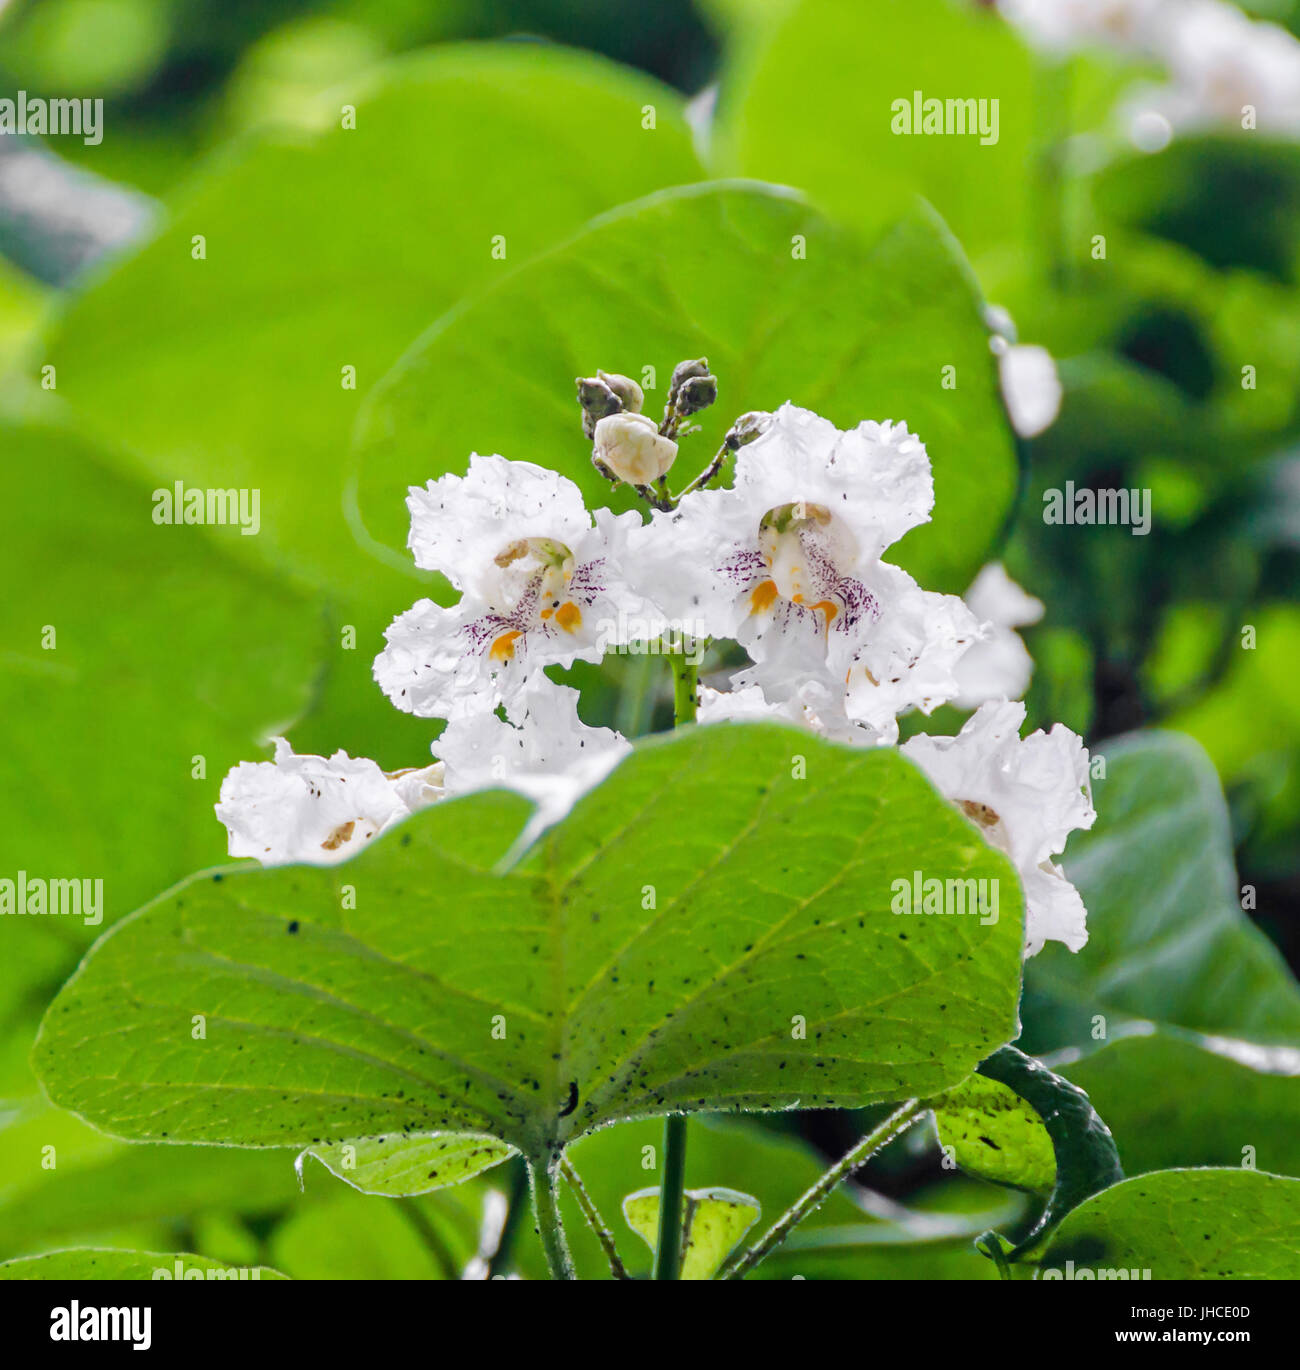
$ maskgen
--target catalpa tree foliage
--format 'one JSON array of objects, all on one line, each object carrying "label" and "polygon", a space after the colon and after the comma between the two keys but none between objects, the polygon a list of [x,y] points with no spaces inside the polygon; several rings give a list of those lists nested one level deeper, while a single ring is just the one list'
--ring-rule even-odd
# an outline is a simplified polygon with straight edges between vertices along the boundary
[{"label": "catalpa tree foliage", "polygon": [[[371,62],[367,23],[252,38],[209,109],[262,102],[175,183],[113,147],[175,55],[152,47],[79,140],[47,120],[16,148],[59,194],[0,189],[0,333],[12,573],[3,611],[6,750],[16,764],[0,863],[1,1277],[20,1279],[1274,1279],[1300,1276],[1300,1001],[1297,988],[1295,606],[1300,39],[1221,1],[721,0],[679,28],[669,86],[594,26],[547,43],[387,41],[413,50]],[[41,31],[19,15],[15,50],[38,71]]]}]

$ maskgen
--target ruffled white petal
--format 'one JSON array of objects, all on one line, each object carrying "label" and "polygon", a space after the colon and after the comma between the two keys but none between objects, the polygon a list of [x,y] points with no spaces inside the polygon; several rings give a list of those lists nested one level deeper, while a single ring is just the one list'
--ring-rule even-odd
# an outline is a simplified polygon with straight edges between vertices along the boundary
[{"label": "ruffled white petal", "polygon": [[388,775],[374,762],[339,751],[329,758],[295,754],[285,738],[276,738],[274,762],[238,764],[224,778],[215,812],[229,833],[228,851],[231,856],[253,857],[268,866],[296,862],[329,865],[346,859],[391,825],[442,796],[442,771],[438,765]]},{"label": "ruffled white petal", "polygon": [[1068,883],[1054,867],[1047,873],[1041,868],[1063,850],[1071,831],[1090,828],[1096,817],[1091,800],[1087,753],[1079,737],[1058,723],[1048,734],[1039,731],[1022,740],[1018,733],[1026,715],[1023,703],[1000,701],[983,704],[955,738],[918,736],[904,743],[901,750],[922,768],[939,791],[973,817],[990,842],[1007,852],[1019,871],[1027,896],[1027,947],[1036,952],[1047,939],[1063,940],[1075,951],[1086,941],[1081,900],[1057,887]]},{"label": "ruffled white petal", "polygon": [[538,816],[530,826],[530,833],[563,817],[582,794],[599,783],[630,749],[630,743],[615,730],[585,725],[577,715],[578,692],[538,677],[515,697],[506,720],[493,713],[482,713],[453,720],[432,747],[444,766],[446,793],[456,795],[494,786],[512,788],[538,804]]},{"label": "ruffled white petal", "polygon": [[497,455],[483,456],[472,455],[466,477],[451,474],[410,489],[407,501],[411,522],[408,544],[418,567],[441,572],[455,587],[487,594],[495,577],[496,557],[513,543],[533,539],[552,540],[572,547],[592,526],[579,487],[558,473],[526,461],[511,461]]}]

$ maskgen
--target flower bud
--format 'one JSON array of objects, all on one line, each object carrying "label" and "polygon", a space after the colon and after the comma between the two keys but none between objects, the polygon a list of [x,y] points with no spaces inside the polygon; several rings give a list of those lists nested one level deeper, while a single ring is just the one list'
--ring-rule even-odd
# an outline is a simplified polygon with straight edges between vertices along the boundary
[{"label": "flower bud", "polygon": [[691,379],[706,377],[710,375],[706,358],[695,360],[689,360],[681,362],[675,367],[670,380],[668,396],[669,404],[673,403],[684,384]]},{"label": "flower bud", "polygon": [[641,413],[644,401],[644,394],[641,387],[629,377],[615,373],[608,373],[598,369],[597,377],[620,401],[624,410],[633,413]]},{"label": "flower bud", "polygon": [[627,483],[638,486],[649,485],[664,476],[671,467],[677,455],[677,444],[659,433],[654,421],[644,414],[616,413],[600,419],[595,425],[593,460],[598,469],[604,468]]},{"label": "flower bud", "polygon": [[685,417],[700,411],[709,406],[716,400],[718,391],[716,378],[711,375],[688,378],[677,391],[676,408],[678,415]]},{"label": "flower bud", "polygon": [[617,394],[598,374],[598,378],[578,378],[576,382],[579,402],[583,411],[583,430],[586,437],[593,438],[596,423],[603,417],[621,412],[624,404]]},{"label": "flower bud", "polygon": [[770,416],[766,412],[750,411],[737,419],[725,436],[724,443],[727,449],[734,452],[756,439],[764,429]]}]

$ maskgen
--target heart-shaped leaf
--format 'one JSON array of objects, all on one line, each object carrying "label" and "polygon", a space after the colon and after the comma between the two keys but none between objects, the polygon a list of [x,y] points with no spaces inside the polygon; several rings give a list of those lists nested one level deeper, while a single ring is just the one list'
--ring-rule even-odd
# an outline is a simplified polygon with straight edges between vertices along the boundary
[{"label": "heart-shaped leaf", "polygon": [[[492,872],[530,812],[521,798],[493,791],[434,806],[342,867],[223,872],[194,878],[126,921],[100,944],[47,1011],[35,1052],[37,1068],[55,1101],[126,1137],[276,1146],[445,1130],[489,1134],[548,1164],[568,1140],[611,1121],[673,1111],[853,1106],[942,1091],[1015,1033],[1023,915],[1012,867],[894,751],[848,749],[772,724],[698,728],[642,746],[506,874]],[[896,883],[922,873],[942,878],[1000,880],[1002,918],[904,916],[891,912]]]}]

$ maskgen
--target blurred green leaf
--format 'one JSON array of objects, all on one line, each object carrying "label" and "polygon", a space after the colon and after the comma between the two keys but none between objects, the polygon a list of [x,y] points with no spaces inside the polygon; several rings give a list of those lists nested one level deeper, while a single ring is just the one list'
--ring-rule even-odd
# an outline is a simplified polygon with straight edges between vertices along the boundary
[{"label": "blurred green leaf", "polygon": [[0,602],[0,737],[11,767],[24,777],[22,802],[10,804],[0,839],[0,868],[6,876],[102,882],[102,922],[69,915],[4,919],[5,953],[0,959],[0,1019],[13,1026],[37,1008],[106,926],[184,875],[222,858],[227,840],[212,810],[224,772],[256,749],[260,737],[287,724],[306,706],[322,646],[319,623],[306,598],[232,554],[232,544],[250,541],[233,528],[155,526],[150,487],[115,474],[92,448],[58,431],[26,427],[5,429],[7,526],[2,555],[5,583],[17,589]]},{"label": "blurred green leaf", "polygon": [[[720,168],[800,187],[837,218],[871,235],[920,192],[937,207],[970,254],[1007,244],[1012,255],[1023,253],[1034,190],[1030,166],[1036,117],[1032,60],[1012,28],[993,10],[941,0],[806,0],[785,8],[779,23],[764,25],[760,43],[739,44],[729,73],[717,136]],[[896,99],[912,105],[915,91],[924,99],[998,101],[997,141],[982,142],[980,135],[918,136],[892,132]]]},{"label": "blurred green leaf", "polygon": [[1225,806],[1213,766],[1198,745],[1177,733],[1139,734],[1102,746],[1107,778],[1093,780],[1097,825],[1073,836],[1063,866],[1088,907],[1089,943],[1077,956],[1051,945],[1026,966],[1025,1042],[1035,1051],[1112,1034],[1127,1018],[1146,1019],[1210,1033],[1220,1032],[1259,1042],[1300,1042],[1300,990],[1277,950],[1242,911]]},{"label": "blurred green leaf", "polygon": [[280,1272],[263,1266],[248,1268],[229,1267],[218,1261],[191,1253],[134,1251],[102,1249],[74,1249],[0,1263],[0,1280],[153,1280],[157,1270],[170,1271],[174,1279],[177,1262],[183,1271],[200,1271],[203,1279],[216,1280],[240,1279],[257,1280],[278,1280],[286,1278]]},{"label": "blurred green leaf", "polygon": [[[428,741],[429,725],[392,711],[372,685],[370,663],[384,626],[411,598],[406,574],[364,555],[350,534],[343,466],[359,399],[425,324],[465,296],[569,235],[591,216],[620,202],[699,175],[677,95],[651,81],[586,55],[518,44],[446,48],[395,62],[344,84],[332,105],[317,105],[318,130],[273,128],[221,151],[190,186],[167,229],[72,303],[52,351],[60,386],[45,402],[67,401],[125,468],[159,485],[259,489],[263,524],[259,536],[235,539],[234,552],[326,591],[332,644],[313,721],[293,736],[300,750],[346,748],[405,766]],[[343,626],[355,626],[358,650],[342,649]],[[355,128],[343,127],[343,104],[355,106]],[[355,389],[342,388],[347,367],[355,368]],[[195,235],[204,239],[204,259],[193,256]],[[504,240],[505,260],[492,255],[498,234]],[[429,475],[446,458],[428,453]]]},{"label": "blurred green leaf", "polygon": [[1177,1166],[1225,1166],[1249,1164],[1264,1171],[1300,1176],[1300,1053],[1293,1048],[1268,1048],[1228,1038],[1181,1034],[1166,1029],[1123,1036],[1074,1062],[1056,1066],[1057,1070],[1086,1090],[1114,1133],[1126,1173],[1130,1175]]}]

